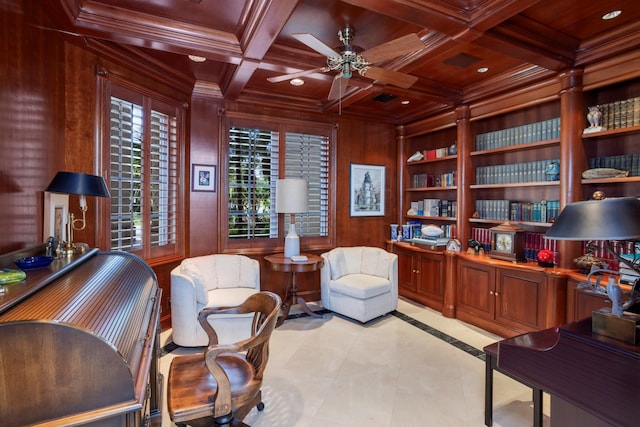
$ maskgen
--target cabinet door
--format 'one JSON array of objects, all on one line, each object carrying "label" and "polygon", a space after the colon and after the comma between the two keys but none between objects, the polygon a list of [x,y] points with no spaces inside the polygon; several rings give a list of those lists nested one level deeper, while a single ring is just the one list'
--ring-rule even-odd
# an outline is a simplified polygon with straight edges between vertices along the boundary
[{"label": "cabinet door", "polygon": [[587,318],[592,316],[592,312],[599,309],[607,307],[611,308],[611,300],[604,295],[595,294],[595,293],[583,290],[576,290],[576,305],[575,310],[576,320]]},{"label": "cabinet door", "polygon": [[415,278],[416,274],[415,272],[416,268],[415,267],[416,263],[414,254],[401,250],[397,250],[396,252],[398,256],[398,275],[399,293],[403,296],[407,296],[401,291],[406,290],[415,293],[417,288]]},{"label": "cabinet door", "polygon": [[478,263],[467,262],[463,260],[458,263],[458,279],[457,290],[458,295],[457,302],[457,310],[466,312],[473,315],[487,319],[493,319],[495,300],[494,293],[496,268]]},{"label": "cabinet door", "polygon": [[544,304],[542,300],[542,292],[546,279],[545,273],[539,272],[531,272],[520,269],[510,269],[498,268],[495,297],[496,301],[496,311],[495,315],[496,321],[527,331],[538,330],[544,322]]},{"label": "cabinet door", "polygon": [[444,299],[444,269],[444,256],[441,254],[422,254],[419,258],[419,272],[417,275],[417,283],[418,293],[423,294],[428,298],[442,303]]}]

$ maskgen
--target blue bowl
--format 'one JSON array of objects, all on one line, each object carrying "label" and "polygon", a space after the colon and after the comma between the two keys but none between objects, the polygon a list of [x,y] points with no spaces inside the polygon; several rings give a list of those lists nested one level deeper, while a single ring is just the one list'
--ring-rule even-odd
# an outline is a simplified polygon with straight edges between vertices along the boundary
[{"label": "blue bowl", "polygon": [[51,264],[54,258],[47,256],[37,256],[35,257],[28,257],[19,259],[13,262],[19,267],[24,270],[36,269],[46,267]]}]

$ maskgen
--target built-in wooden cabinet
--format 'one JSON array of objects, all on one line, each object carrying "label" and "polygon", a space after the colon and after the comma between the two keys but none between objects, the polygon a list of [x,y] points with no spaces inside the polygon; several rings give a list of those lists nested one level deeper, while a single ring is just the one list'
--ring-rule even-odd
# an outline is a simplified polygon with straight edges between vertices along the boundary
[{"label": "built-in wooden cabinet", "polygon": [[571,322],[586,318],[591,316],[593,311],[606,307],[611,307],[611,301],[605,294],[598,294],[588,290],[579,288],[580,283],[583,283],[583,281],[570,278],[568,282],[567,309],[567,321]]},{"label": "built-in wooden cabinet", "polygon": [[445,257],[443,252],[426,250],[400,243],[395,243],[392,250],[398,255],[398,282],[400,295],[421,303],[438,311],[442,311],[445,293]]},{"label": "built-in wooden cabinet", "polygon": [[545,329],[564,322],[566,280],[561,276],[557,276],[534,264],[517,264],[487,259],[485,256],[459,255],[457,265],[457,292],[456,317],[462,320],[503,336],[511,336],[522,333]]}]

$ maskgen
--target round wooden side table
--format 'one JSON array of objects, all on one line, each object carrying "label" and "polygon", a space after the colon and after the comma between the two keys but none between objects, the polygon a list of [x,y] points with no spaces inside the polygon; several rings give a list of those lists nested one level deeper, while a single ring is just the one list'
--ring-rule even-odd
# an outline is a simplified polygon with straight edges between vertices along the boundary
[{"label": "round wooden side table", "polygon": [[290,272],[290,278],[282,305],[283,314],[278,320],[276,326],[280,326],[288,316],[290,309],[293,304],[299,304],[304,312],[313,317],[321,317],[323,316],[311,311],[303,297],[297,295],[297,290],[296,274],[317,271],[324,265],[324,259],[318,255],[310,254],[301,254],[308,258],[304,261],[293,261],[289,258],[287,258],[281,253],[264,256],[265,260],[273,271],[286,272]]}]

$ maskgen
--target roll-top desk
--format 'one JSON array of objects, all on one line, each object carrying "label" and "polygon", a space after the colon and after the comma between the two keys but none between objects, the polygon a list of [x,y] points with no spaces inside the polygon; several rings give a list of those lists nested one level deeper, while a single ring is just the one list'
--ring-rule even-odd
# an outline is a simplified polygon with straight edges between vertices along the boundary
[{"label": "roll-top desk", "polygon": [[[27,279],[21,283],[5,285],[5,294],[0,296],[0,420],[2,425],[52,425],[135,426],[151,425],[152,419],[161,417],[162,378],[158,371],[160,291],[154,271],[138,257],[127,253],[90,251],[81,255],[56,260],[47,268],[27,271]],[[6,264],[8,256],[2,256],[0,267],[17,268]]]}]

